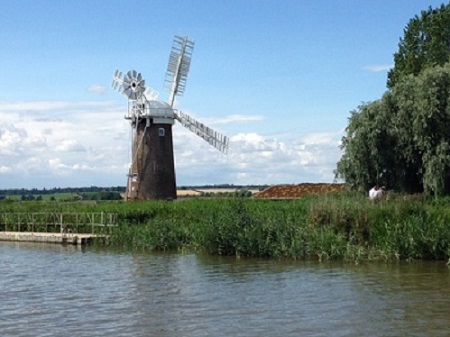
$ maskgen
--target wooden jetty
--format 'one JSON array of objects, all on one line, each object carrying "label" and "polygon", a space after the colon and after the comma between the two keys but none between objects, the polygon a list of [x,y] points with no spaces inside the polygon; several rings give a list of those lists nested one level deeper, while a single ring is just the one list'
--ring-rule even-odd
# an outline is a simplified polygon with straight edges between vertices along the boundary
[{"label": "wooden jetty", "polygon": [[108,237],[105,235],[90,234],[70,233],[71,234],[63,233],[55,233],[33,232],[0,232],[0,241],[11,241],[28,242],[51,243],[63,244],[78,245],[84,245],[91,244],[96,239],[100,239],[104,240]]},{"label": "wooden jetty", "polygon": [[78,245],[85,245],[93,243],[94,240],[106,240],[112,227],[117,226],[117,214],[109,213],[0,213],[0,241],[36,242]]}]

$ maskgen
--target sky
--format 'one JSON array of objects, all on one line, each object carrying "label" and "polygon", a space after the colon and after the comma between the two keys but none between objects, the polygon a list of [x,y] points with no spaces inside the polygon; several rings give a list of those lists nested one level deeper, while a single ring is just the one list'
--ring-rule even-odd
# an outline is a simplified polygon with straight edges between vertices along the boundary
[{"label": "sky", "polygon": [[351,112],[363,103],[380,99],[386,90],[387,71],[393,66],[393,57],[408,21],[423,10],[440,6],[443,1],[403,0],[340,0],[119,0],[62,1],[58,0],[0,0],[0,47],[0,189],[105,186],[125,186],[130,157],[130,124],[124,117],[127,112],[127,98],[110,88],[115,69],[126,72],[133,69],[141,73],[147,85],[160,93],[159,100],[168,100],[168,94],[164,88],[164,79],[174,35],[188,36],[196,42],[184,95],[176,98],[175,107],[230,138],[228,153],[224,155],[178,123],[173,126],[177,186],[232,184],[236,185],[289,184],[333,182],[336,165],[342,155],[339,145]]}]

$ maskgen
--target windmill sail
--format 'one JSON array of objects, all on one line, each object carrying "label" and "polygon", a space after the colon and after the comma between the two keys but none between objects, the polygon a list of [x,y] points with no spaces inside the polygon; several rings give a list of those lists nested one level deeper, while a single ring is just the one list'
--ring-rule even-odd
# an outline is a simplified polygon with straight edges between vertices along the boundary
[{"label": "windmill sail", "polygon": [[226,153],[228,149],[229,138],[226,136],[210,128],[199,122],[190,116],[180,111],[176,115],[177,120],[185,127],[202,138],[215,148],[224,153]]},{"label": "windmill sail", "polygon": [[116,71],[114,77],[113,76],[112,88],[122,94],[126,96],[130,100],[140,100],[146,88],[145,85],[145,80],[143,79],[141,74],[134,70],[128,72],[123,74],[117,70]]},{"label": "windmill sail", "polygon": [[182,95],[184,92],[191,61],[194,46],[194,42],[188,39],[188,37],[175,36],[170,56],[165,79],[165,86],[169,91],[169,102],[170,106],[173,106],[174,99],[176,95]]}]

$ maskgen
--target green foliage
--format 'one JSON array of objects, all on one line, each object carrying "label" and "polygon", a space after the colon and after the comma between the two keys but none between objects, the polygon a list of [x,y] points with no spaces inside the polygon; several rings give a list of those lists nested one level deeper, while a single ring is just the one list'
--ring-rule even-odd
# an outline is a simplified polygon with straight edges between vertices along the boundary
[{"label": "green foliage", "polygon": [[[422,196],[390,195],[388,200],[373,203],[361,193],[344,192],[293,200],[275,201],[245,198],[205,199],[201,198],[172,202],[161,201],[78,203],[48,202],[28,202],[24,203],[0,201],[0,213],[24,213],[41,212],[42,216],[56,212],[95,212],[116,213],[120,226],[112,228],[108,242],[112,246],[139,250],[178,251],[190,250],[221,255],[303,259],[334,259],[356,261],[378,259],[449,259],[450,252],[450,197],[426,198]],[[7,226],[14,226],[16,220]],[[85,231],[92,230],[86,226]]]},{"label": "green foliage", "polygon": [[335,171],[336,177],[344,179],[354,190],[367,191],[371,185],[379,184],[401,192],[416,193],[425,192],[430,195],[450,194],[450,109],[449,105],[450,87],[450,3],[435,9],[429,8],[410,20],[399,43],[399,49],[394,55],[395,66],[388,74],[388,90],[380,100],[361,105],[357,110],[352,112],[347,129],[347,133],[342,142],[343,155]]},{"label": "green foliage", "polygon": [[337,165],[336,176],[343,179],[354,189],[367,191],[370,185],[378,184],[402,192],[415,193],[424,191],[428,194],[441,195],[450,193],[450,107],[449,103],[450,91],[450,63],[444,66],[426,69],[418,76],[407,76],[400,81],[393,90],[389,91],[380,100],[362,105],[350,117],[347,133],[342,142],[343,156]]},{"label": "green foliage", "polygon": [[361,105],[357,110],[352,112],[347,129],[347,134],[342,140],[342,149],[345,151],[340,161],[338,162],[336,172],[338,177],[342,178],[352,187],[360,191],[365,191],[375,184],[391,186],[396,183],[396,163],[397,159],[396,155],[392,150],[396,145],[396,135],[392,126],[391,111],[395,108],[390,94],[386,94],[383,100]]},{"label": "green foliage", "polygon": [[398,51],[394,55],[394,68],[389,71],[387,84],[389,88],[392,88],[401,81],[403,77],[410,75],[419,75],[424,69],[438,65],[443,65],[449,61],[450,49],[450,4],[445,5],[443,4],[438,8],[434,9],[430,7],[428,10],[421,12],[420,16],[416,16],[410,20],[404,31],[404,36],[400,40]]},{"label": "green foliage", "polygon": [[337,194],[287,201],[274,201],[251,199],[191,199],[179,202],[155,202],[119,203],[118,213],[122,224],[111,234],[110,245],[140,249],[163,250],[192,250],[221,255],[314,259],[341,259],[355,261],[370,259],[393,259],[402,258],[447,259],[450,252],[450,198],[426,199],[414,196],[396,195],[386,201],[373,203],[360,193],[335,193]]}]

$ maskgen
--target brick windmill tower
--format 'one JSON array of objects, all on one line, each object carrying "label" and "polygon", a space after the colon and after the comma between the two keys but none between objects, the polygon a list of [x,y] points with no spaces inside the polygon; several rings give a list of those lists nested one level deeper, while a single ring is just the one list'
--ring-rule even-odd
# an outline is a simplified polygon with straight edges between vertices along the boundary
[{"label": "brick windmill tower", "polygon": [[140,73],[134,70],[123,73],[116,70],[111,87],[128,98],[128,112],[125,118],[130,121],[131,133],[131,162],[128,175],[126,198],[139,200],[152,199],[160,199],[169,200],[176,199],[176,184],[172,132],[172,127],[176,119],[184,126],[222,152],[227,153],[229,138],[202,124],[186,114],[173,108],[175,96],[181,96],[184,92],[191,61],[194,44],[188,37],[175,36],[170,56],[165,79],[165,86],[169,91],[169,97],[168,102],[157,100],[159,94],[151,88],[146,88],[145,81]]}]

